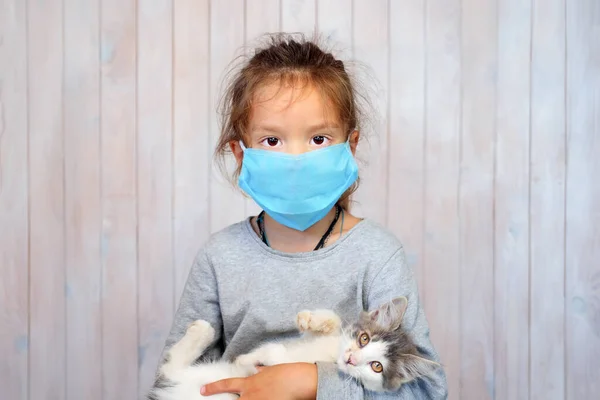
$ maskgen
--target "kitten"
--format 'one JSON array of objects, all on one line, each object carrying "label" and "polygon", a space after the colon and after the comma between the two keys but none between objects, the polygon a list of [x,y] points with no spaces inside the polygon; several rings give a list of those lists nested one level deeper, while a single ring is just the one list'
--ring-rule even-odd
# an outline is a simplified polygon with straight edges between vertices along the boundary
[{"label": "kitten", "polygon": [[356,379],[367,389],[374,391],[397,391],[401,385],[420,377],[426,376],[434,372],[441,365],[435,362],[422,357],[412,339],[402,327],[402,319],[407,307],[407,301],[406,297],[399,297],[371,312],[362,312],[358,321],[345,331],[341,339],[341,351],[337,360],[337,365],[340,370]]},{"label": "kitten", "polygon": [[[414,343],[408,334],[402,330],[401,323],[407,304],[406,298],[400,297],[371,312],[362,312],[357,322],[343,332],[339,316],[329,310],[302,311],[298,313],[296,323],[299,331],[303,333],[300,338],[264,344],[248,354],[239,356],[234,362],[219,361],[194,364],[214,339],[214,329],[205,321],[199,320],[191,324],[183,338],[167,352],[166,360],[159,370],[159,375],[148,397],[149,400],[198,400],[206,398],[200,394],[200,386],[226,378],[245,377],[255,374],[257,365],[271,365],[300,362],[336,362],[340,370],[361,383],[365,388],[375,391],[395,391],[404,383],[433,372],[439,364],[421,357]],[[210,400],[231,400],[239,398],[236,394],[211,395]]]}]

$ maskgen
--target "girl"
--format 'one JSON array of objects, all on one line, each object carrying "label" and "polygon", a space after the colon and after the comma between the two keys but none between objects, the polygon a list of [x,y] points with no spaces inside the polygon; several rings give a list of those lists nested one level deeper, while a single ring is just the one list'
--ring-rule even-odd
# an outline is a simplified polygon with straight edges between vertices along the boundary
[{"label": "girl", "polygon": [[[350,195],[357,189],[358,170],[354,157],[359,138],[360,117],[358,96],[343,63],[311,42],[284,35],[273,36],[270,46],[258,50],[234,78],[224,98],[224,117],[221,134],[215,153],[221,160],[231,150],[237,162],[236,176],[241,189],[263,209],[259,215],[233,225],[213,235],[197,256],[188,278],[164,351],[182,337],[188,325],[196,319],[207,320],[217,331],[208,356],[232,359],[251,350],[266,340],[293,335],[297,331],[292,317],[301,309],[332,309],[343,318],[352,319],[363,309],[372,310],[395,297],[406,296],[409,304],[402,324],[410,330],[422,354],[437,361],[438,357],[430,341],[427,321],[419,301],[415,279],[405,260],[402,246],[392,234],[371,220],[354,217],[349,210]],[[441,369],[430,379],[419,379],[403,386],[396,394],[369,393],[358,383],[339,374],[336,365],[324,363],[310,364],[298,363],[267,367],[249,378],[223,380],[203,387],[201,393],[206,396],[221,393],[239,393],[242,400],[297,399],[442,399],[447,397],[445,375]]]}]

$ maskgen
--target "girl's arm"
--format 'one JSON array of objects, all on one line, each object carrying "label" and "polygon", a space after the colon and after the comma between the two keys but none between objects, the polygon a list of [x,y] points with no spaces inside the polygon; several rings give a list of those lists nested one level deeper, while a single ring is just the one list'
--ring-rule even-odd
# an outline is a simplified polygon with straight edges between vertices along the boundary
[{"label": "girl's arm", "polygon": [[223,350],[218,345],[222,336],[222,319],[219,306],[217,287],[214,271],[205,251],[201,250],[195,259],[187,279],[172,326],[164,347],[161,359],[161,364],[168,349],[175,343],[182,338],[189,325],[194,321],[200,319],[204,320],[210,323],[215,330],[215,337],[214,341],[204,354],[202,358],[220,358]]},{"label": "girl's arm", "polygon": [[[419,350],[425,357],[439,362],[438,354],[433,347],[429,337],[429,327],[422,307],[419,301],[417,283],[413,275],[412,269],[405,262],[404,251],[400,247],[373,277],[366,295],[368,309],[372,310],[398,296],[406,296],[408,300],[408,306],[403,319],[403,327],[411,333]],[[324,400],[342,398],[383,400],[390,399],[446,399],[448,395],[445,373],[441,368],[431,378],[418,379],[402,386],[397,393],[377,393],[365,390],[353,380],[349,380],[340,374],[335,364],[327,363],[317,363],[318,369],[318,383],[317,400]]]}]

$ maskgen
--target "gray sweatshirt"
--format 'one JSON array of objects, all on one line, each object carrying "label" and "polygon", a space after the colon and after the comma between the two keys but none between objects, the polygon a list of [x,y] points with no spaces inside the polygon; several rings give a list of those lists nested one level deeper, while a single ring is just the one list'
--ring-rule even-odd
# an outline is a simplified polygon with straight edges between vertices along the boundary
[{"label": "gray sweatshirt", "polygon": [[[345,320],[354,320],[362,309],[371,310],[397,296],[407,296],[408,306],[403,322],[404,327],[411,332],[421,352],[428,358],[439,361],[438,356],[430,341],[428,324],[418,297],[417,285],[412,270],[406,263],[402,246],[392,233],[367,218],[360,222],[341,238],[329,246],[317,251],[300,253],[284,253],[270,248],[263,243],[253,230],[248,219],[212,235],[207,244],[200,251],[190,271],[170,333],[166,341],[165,350],[182,337],[188,325],[196,319],[205,319],[215,327],[217,338],[205,356],[222,357],[231,360],[270,339],[291,337],[298,334],[295,325],[295,315],[299,310],[325,308],[332,309]],[[397,393],[387,394],[369,392],[354,380],[344,379],[334,363],[317,363],[318,375],[318,400],[375,399],[447,399],[446,377],[442,369],[431,379],[419,379],[402,386]]]}]

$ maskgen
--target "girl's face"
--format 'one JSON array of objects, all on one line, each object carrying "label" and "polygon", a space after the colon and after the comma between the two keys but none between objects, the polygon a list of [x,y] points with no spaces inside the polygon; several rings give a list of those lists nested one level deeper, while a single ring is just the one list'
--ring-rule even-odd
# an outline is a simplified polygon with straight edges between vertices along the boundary
[{"label": "girl's face", "polygon": [[[256,94],[256,99],[249,122],[249,130],[245,136],[244,141],[247,147],[295,154],[299,154],[345,142],[348,138],[346,129],[341,122],[331,106],[327,103],[313,86],[309,85],[301,87],[281,86],[277,84],[263,86]],[[230,146],[239,164],[241,164],[243,153],[239,143],[231,141]],[[353,131],[350,136],[350,145],[354,154],[359,135],[358,131]]]}]

